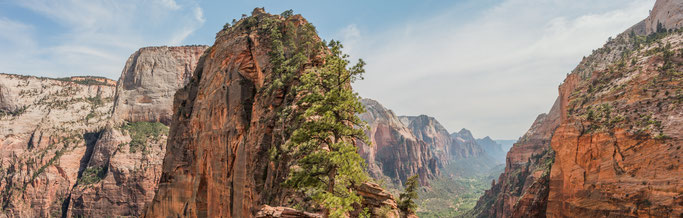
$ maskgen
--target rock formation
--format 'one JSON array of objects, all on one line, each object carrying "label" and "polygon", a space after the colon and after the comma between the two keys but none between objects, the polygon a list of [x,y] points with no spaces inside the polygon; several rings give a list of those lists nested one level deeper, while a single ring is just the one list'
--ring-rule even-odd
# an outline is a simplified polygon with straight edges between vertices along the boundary
[{"label": "rock formation", "polygon": [[506,169],[490,190],[486,192],[470,215],[482,217],[520,217],[524,216],[553,217],[577,216],[582,217],[679,217],[683,215],[683,171],[680,162],[683,151],[679,149],[683,135],[683,113],[681,105],[681,72],[683,68],[683,34],[680,30],[682,3],[677,1],[658,0],[649,17],[620,35],[581,61],[559,88],[559,96],[549,114],[540,116],[529,131],[508,153]]},{"label": "rock formation", "polygon": [[476,157],[483,155],[483,151],[481,147],[477,142],[469,130],[463,128],[459,132],[453,133],[450,136],[452,141],[451,146],[451,155],[456,157],[456,159],[463,159],[467,158]]},{"label": "rock formation", "polygon": [[[167,121],[171,108],[171,97],[177,88],[186,82],[185,75],[188,69],[194,69],[195,63],[206,46],[185,46],[181,47],[151,47],[141,49],[130,58],[118,84],[111,80],[95,77],[76,77],[52,79],[2,74],[0,78],[0,121],[3,127],[0,131],[0,149],[4,150],[0,156],[2,200],[3,213],[7,215],[24,216],[84,216],[88,217],[107,216],[139,216],[147,203],[151,201],[161,173],[161,165],[165,152],[167,127],[157,121]],[[155,103],[128,101],[145,95]]]},{"label": "rock formation", "polygon": [[95,146],[78,183],[70,194],[69,215],[90,217],[113,216],[141,216],[146,204],[152,201],[161,173],[161,166],[166,152],[165,148],[168,134],[168,125],[172,111],[172,97],[176,90],[188,82],[197,61],[207,46],[192,46],[170,47],[143,47],[129,58],[118,82],[110,124],[102,132]]},{"label": "rock formation", "polygon": [[366,112],[359,115],[361,119],[368,123],[368,129],[366,132],[372,144],[371,146],[361,143],[360,148],[360,154],[365,159],[368,164],[369,171],[372,177],[380,179],[387,178],[391,181],[397,184],[403,184],[410,176],[419,174],[421,183],[426,185],[429,180],[438,174],[440,164],[434,155],[433,148],[428,146],[426,142],[417,138],[394,114],[392,111],[385,108],[376,101],[369,99],[362,99],[361,102],[366,108]]},{"label": "rock formation", "polygon": [[102,83],[93,84],[67,78],[56,79],[0,74],[0,137],[0,188],[0,203],[4,216],[35,217],[61,216],[69,205],[63,203],[68,201],[70,190],[76,183],[87,160],[83,158],[90,153],[99,133],[109,119],[112,105],[115,87],[110,85],[111,81],[106,80]]},{"label": "rock formation", "polygon": [[186,85],[195,69],[198,59],[208,46],[190,46],[172,47],[162,46],[160,47],[150,47],[142,48],[131,55],[127,61],[117,85],[117,92],[115,100],[115,107],[113,108],[114,118],[118,121],[124,120],[130,122],[160,122],[169,126],[172,114],[172,102],[175,91]]},{"label": "rock formation", "polygon": [[[215,42],[200,59],[190,82],[175,94],[174,111],[161,178],[154,200],[149,206],[146,215],[150,217],[167,216],[213,217],[251,217],[259,214],[258,208],[269,208],[262,205],[293,206],[298,203],[307,203],[294,191],[282,186],[292,162],[282,150],[295,123],[282,117],[282,111],[293,109],[294,102],[298,100],[295,94],[289,94],[297,81],[285,79],[283,74],[274,71],[275,65],[271,60],[272,32],[298,39],[306,34],[305,29],[310,27],[305,19],[299,15],[284,17],[265,13],[262,9],[256,8],[250,17],[244,17],[233,26],[218,33]],[[312,52],[306,59],[306,67],[321,63],[322,55]],[[383,200],[373,200],[373,195],[368,195],[363,204],[367,205],[371,202],[386,202]],[[300,69],[299,74],[305,69]]]}]

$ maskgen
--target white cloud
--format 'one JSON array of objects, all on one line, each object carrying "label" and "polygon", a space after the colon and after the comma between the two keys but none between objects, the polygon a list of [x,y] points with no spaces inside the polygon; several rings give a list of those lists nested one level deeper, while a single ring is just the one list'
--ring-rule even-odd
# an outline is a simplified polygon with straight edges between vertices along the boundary
[{"label": "white cloud", "polygon": [[398,113],[407,115],[426,114],[434,116],[452,132],[467,127],[478,137],[489,135],[496,138],[516,138],[525,132],[538,114],[549,110],[557,95],[557,86],[584,56],[590,55],[591,50],[601,47],[608,37],[618,34],[646,17],[655,0],[609,0],[596,2],[591,0],[506,0],[473,17],[461,17],[453,13],[440,14],[407,23],[397,28],[362,34],[355,25],[340,30],[337,37],[344,39],[351,38],[351,47],[346,50],[354,57],[367,59],[365,80],[353,85],[362,96],[375,98]]},{"label": "white cloud", "polygon": [[[202,10],[194,0],[177,1],[169,0],[140,1],[134,0],[108,1],[68,0],[63,1],[41,0],[24,0],[9,3],[28,9],[50,21],[46,23],[40,23],[41,27],[51,26],[55,33],[45,34],[46,30],[37,32],[26,28],[13,35],[26,34],[24,46],[13,46],[12,50],[2,52],[0,64],[2,72],[50,76],[93,75],[104,76],[115,79],[119,77],[122,68],[129,55],[140,47],[156,45],[179,45],[205,22]],[[16,45],[17,43],[1,38],[0,45]],[[12,25],[0,25],[4,28],[22,29]],[[11,22],[8,18],[0,19],[0,22]]]}]

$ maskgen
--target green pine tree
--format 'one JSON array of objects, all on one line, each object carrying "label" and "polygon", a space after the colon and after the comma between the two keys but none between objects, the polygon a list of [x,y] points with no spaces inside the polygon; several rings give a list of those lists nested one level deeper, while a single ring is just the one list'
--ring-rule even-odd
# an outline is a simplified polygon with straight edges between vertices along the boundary
[{"label": "green pine tree", "polygon": [[418,195],[417,191],[419,184],[418,179],[418,175],[414,175],[409,177],[405,183],[405,188],[404,192],[399,195],[399,201],[398,206],[401,211],[407,214],[416,212],[417,206],[414,200],[418,199]]},{"label": "green pine tree", "polygon": [[362,199],[352,188],[367,180],[367,174],[364,170],[364,160],[359,156],[355,142],[359,140],[367,143],[367,137],[364,133],[365,124],[356,114],[364,112],[364,108],[357,93],[352,90],[350,84],[357,80],[362,78],[364,62],[360,59],[355,66],[348,68],[348,55],[341,53],[342,45],[336,41],[331,41],[328,45],[329,52],[326,56],[322,66],[312,68],[306,71],[300,79],[301,83],[297,90],[303,97],[298,101],[297,106],[304,110],[300,117],[302,123],[293,133],[289,145],[294,158],[298,160],[297,164],[292,168],[291,173],[286,183],[308,194],[317,204],[323,208],[325,217],[342,217],[348,212],[353,210],[353,204],[360,204]]}]

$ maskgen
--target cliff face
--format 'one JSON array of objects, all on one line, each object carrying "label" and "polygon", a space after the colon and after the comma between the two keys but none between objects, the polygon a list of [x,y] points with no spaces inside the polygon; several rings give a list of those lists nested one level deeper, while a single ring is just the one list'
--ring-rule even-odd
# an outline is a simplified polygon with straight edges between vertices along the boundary
[{"label": "cliff face", "polygon": [[683,212],[682,200],[683,172],[679,162],[683,153],[680,149],[683,126],[683,111],[681,107],[681,74],[683,62],[683,34],[679,32],[655,35],[653,42],[644,42],[623,56],[632,63],[613,63],[603,70],[595,71],[590,78],[579,81],[573,88],[571,83],[566,83],[559,87],[564,111],[566,115],[552,138],[552,147],[556,152],[556,160],[552,168],[547,215],[552,216],[564,216],[568,214],[595,216],[605,215],[614,216],[681,216]]},{"label": "cliff face", "polygon": [[467,158],[476,157],[483,155],[483,150],[479,144],[478,144],[473,136],[469,130],[463,128],[459,132],[453,133],[450,136],[452,141],[451,146],[451,155],[461,159]]},{"label": "cliff face", "polygon": [[152,201],[161,173],[161,165],[166,152],[166,143],[168,132],[168,124],[172,111],[172,97],[178,88],[187,83],[197,61],[207,46],[195,46],[167,47],[145,47],[134,53],[127,62],[117,85],[111,121],[102,132],[93,149],[78,183],[72,190],[69,207],[69,215],[90,217],[113,216],[141,216],[146,204]]},{"label": "cliff face", "polygon": [[132,54],[126,63],[117,86],[117,93],[115,98],[114,117],[117,121],[124,120],[130,122],[160,122],[169,126],[172,114],[172,103],[175,92],[187,83],[195,70],[198,59],[208,46],[193,46],[171,47],[161,46],[163,47],[151,47],[143,48]]},{"label": "cliff face", "polygon": [[[186,68],[193,69],[199,56],[207,46],[184,46],[180,47],[151,47],[141,49],[131,56],[117,86],[115,81],[96,77],[76,77],[53,79],[8,75],[0,76],[0,106],[2,127],[8,126],[0,131],[1,167],[3,213],[20,216],[84,216],[88,217],[107,216],[139,216],[147,203],[151,201],[161,173],[161,164],[164,156],[168,127],[162,123],[171,112],[171,96],[179,86],[186,82]],[[154,100],[150,102],[128,101],[143,96]],[[127,81],[130,86],[123,85]]]},{"label": "cliff face", "polygon": [[0,202],[2,213],[8,216],[35,217],[61,216],[68,205],[63,203],[68,199],[71,188],[75,185],[87,160],[83,160],[90,152],[98,136],[100,129],[104,127],[109,119],[114,93],[114,88],[109,80],[93,85],[69,78],[61,79],[50,79],[27,76],[0,74],[0,137],[0,188]]},{"label": "cliff face", "polygon": [[373,146],[361,144],[360,154],[365,159],[368,164],[369,171],[372,177],[381,179],[387,177],[391,181],[398,184],[403,184],[409,176],[419,174],[421,183],[426,185],[428,180],[434,178],[439,172],[440,163],[438,158],[434,157],[434,152],[433,147],[429,147],[425,141],[419,139],[396,117],[392,111],[385,108],[376,101],[369,99],[362,99],[361,102],[367,110],[358,116],[368,124],[369,128],[366,132]]},{"label": "cliff face", "polygon": [[[666,30],[680,27],[681,1],[658,1],[647,19],[621,34],[581,61],[559,88],[559,97],[548,115],[540,115],[529,131],[508,153],[506,170],[480,200],[470,215],[485,217],[507,217],[538,216],[560,217],[575,216],[598,217],[679,217],[683,212],[682,170],[680,166],[682,151],[677,148],[681,144],[683,115],[681,108],[681,76],[683,57],[683,32],[675,30]],[[651,26],[660,22],[659,32]]]},{"label": "cliff face", "polygon": [[550,140],[553,133],[559,124],[560,112],[559,100],[558,99],[548,114],[540,114],[525,135],[516,142],[507,154],[505,170],[499,177],[497,181],[493,181],[491,189],[486,191],[468,215],[480,217],[521,217],[525,216],[536,217],[544,217],[547,202],[550,167],[554,159],[554,154],[550,147]]}]

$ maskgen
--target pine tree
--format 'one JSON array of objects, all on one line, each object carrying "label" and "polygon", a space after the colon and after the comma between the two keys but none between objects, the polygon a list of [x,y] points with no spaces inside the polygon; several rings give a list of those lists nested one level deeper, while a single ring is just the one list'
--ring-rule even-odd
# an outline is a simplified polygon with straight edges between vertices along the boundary
[{"label": "pine tree", "polygon": [[404,192],[399,195],[399,201],[398,206],[401,211],[407,214],[409,213],[413,213],[416,211],[417,207],[416,203],[413,200],[418,199],[418,195],[417,191],[419,184],[417,175],[413,175],[407,179],[406,183],[404,184],[405,188]]},{"label": "pine tree", "polygon": [[289,145],[297,164],[292,168],[291,173],[286,183],[310,195],[315,202],[324,209],[324,217],[342,217],[348,212],[353,210],[353,204],[360,204],[362,199],[352,188],[367,180],[367,174],[364,170],[364,160],[359,156],[355,142],[359,140],[367,143],[367,137],[364,133],[365,123],[356,115],[365,111],[358,95],[351,88],[350,84],[357,80],[362,78],[364,62],[360,59],[355,66],[348,68],[348,55],[341,53],[342,45],[336,41],[332,41],[327,45],[329,52],[325,58],[322,66],[312,68],[306,71],[300,79],[301,83],[296,91],[303,96],[296,105],[304,110],[299,118],[302,123],[293,133]]}]

